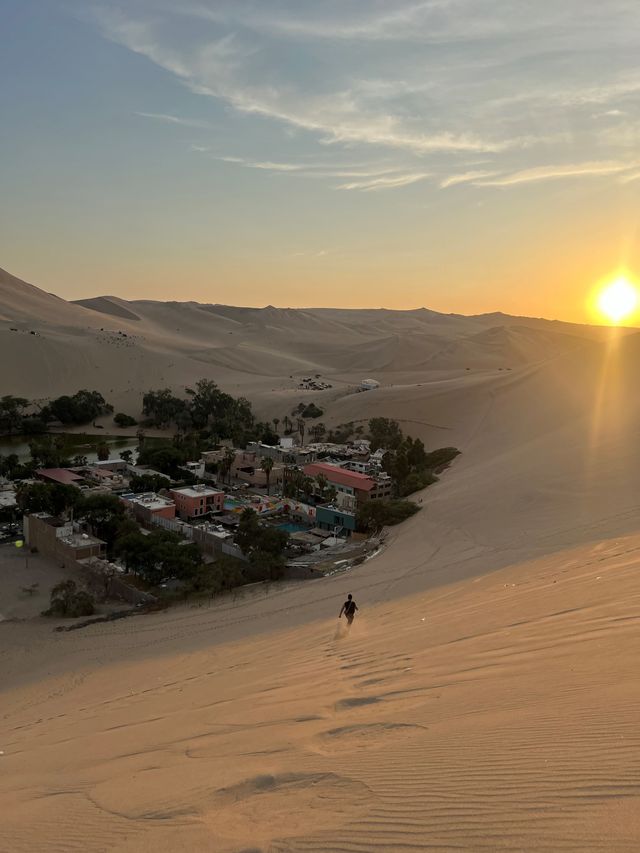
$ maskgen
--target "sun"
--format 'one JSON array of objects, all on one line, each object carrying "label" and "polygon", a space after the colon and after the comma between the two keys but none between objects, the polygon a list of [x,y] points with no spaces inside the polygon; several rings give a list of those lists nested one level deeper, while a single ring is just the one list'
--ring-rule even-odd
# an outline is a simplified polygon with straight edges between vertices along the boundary
[{"label": "sun", "polygon": [[637,289],[628,278],[621,276],[604,286],[597,298],[597,308],[606,318],[615,323],[619,323],[630,316],[638,306],[639,298]]}]

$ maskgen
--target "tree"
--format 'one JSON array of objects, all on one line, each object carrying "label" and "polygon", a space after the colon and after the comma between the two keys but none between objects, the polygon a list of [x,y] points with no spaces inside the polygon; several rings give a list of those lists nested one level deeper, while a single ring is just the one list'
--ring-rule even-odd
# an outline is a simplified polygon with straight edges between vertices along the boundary
[{"label": "tree", "polygon": [[400,500],[388,501],[375,499],[362,504],[357,513],[356,522],[358,530],[363,532],[372,533],[380,530],[385,526],[397,524],[405,520],[419,511],[419,507],[410,501]]},{"label": "tree", "polygon": [[99,416],[113,410],[113,407],[107,404],[102,394],[96,391],[81,390],[72,396],[64,395],[52,401],[42,411],[42,417],[46,420],[58,420],[64,424],[71,424],[76,425],[89,423],[93,421]]},{"label": "tree", "polygon": [[66,454],[66,442],[65,437],[61,435],[53,436],[48,435],[38,439],[32,439],[29,443],[30,453],[34,467],[52,468],[59,467],[67,467],[70,461]]},{"label": "tree", "polygon": [[292,422],[288,416],[289,415],[285,415],[283,419],[283,425],[285,434],[288,435],[291,433],[292,429]]},{"label": "tree", "polygon": [[265,527],[261,525],[254,510],[247,508],[242,512],[236,538],[236,542],[248,559],[252,569],[251,576],[253,580],[266,579],[275,579],[282,576],[285,566],[283,553],[288,541],[288,533],[272,527]]},{"label": "tree", "polygon": [[16,503],[21,512],[25,514],[40,512],[44,512],[54,516],[60,516],[79,506],[82,499],[82,493],[74,486],[62,484],[32,483],[30,484],[21,484],[16,493]]},{"label": "tree", "polygon": [[15,475],[21,467],[19,457],[13,453],[6,456],[0,456],[0,475],[8,478],[9,479],[14,479]]},{"label": "tree", "polygon": [[327,491],[328,485],[328,478],[323,474],[321,473],[316,476],[316,482],[320,495],[321,501],[324,502],[325,495]]},{"label": "tree", "polygon": [[170,487],[170,480],[164,476],[149,474],[133,475],[130,480],[130,488],[132,492],[137,494],[145,492],[157,492]]},{"label": "tree", "polygon": [[73,465],[77,467],[83,467],[88,465],[88,458],[84,455],[75,455],[72,461]]},{"label": "tree", "polygon": [[101,442],[97,447],[96,451],[97,455],[99,461],[108,461],[110,453],[109,445],[105,442]]},{"label": "tree", "polygon": [[77,510],[78,516],[83,518],[98,537],[106,541],[111,548],[118,534],[119,528],[125,516],[125,509],[123,504],[116,495],[98,493],[82,497]]},{"label": "tree", "polygon": [[280,421],[280,419],[276,417],[277,418],[273,418],[274,429],[276,434],[278,434],[278,428]]},{"label": "tree", "polygon": [[137,421],[132,417],[124,413],[118,412],[114,417],[114,421],[117,426],[123,428],[137,425]]},{"label": "tree", "polygon": [[302,418],[298,418],[296,423],[298,432],[300,437],[301,446],[304,446],[304,442],[305,430],[306,427],[305,422]]},{"label": "tree", "polygon": [[0,432],[7,434],[14,434],[22,431],[23,421],[23,410],[29,405],[29,401],[24,398],[16,397],[12,395],[4,395],[0,400]]},{"label": "tree", "polygon": [[66,580],[53,587],[50,597],[50,607],[41,615],[68,618],[92,615],[95,611],[95,605],[94,600],[90,594],[83,590],[79,590],[74,580]]},{"label": "tree", "polygon": [[219,467],[224,478],[224,474],[228,475],[228,481],[230,484],[231,477],[230,475],[231,469],[235,461],[235,451],[230,448],[226,448],[223,458],[219,464]]},{"label": "tree", "polygon": [[121,460],[128,464],[131,464],[133,456],[132,450],[126,449],[128,450],[121,451],[119,454]]},{"label": "tree", "polygon": [[271,474],[274,464],[274,460],[270,457],[264,457],[261,462],[261,469],[265,472],[267,489],[267,496],[270,492],[270,478]]}]

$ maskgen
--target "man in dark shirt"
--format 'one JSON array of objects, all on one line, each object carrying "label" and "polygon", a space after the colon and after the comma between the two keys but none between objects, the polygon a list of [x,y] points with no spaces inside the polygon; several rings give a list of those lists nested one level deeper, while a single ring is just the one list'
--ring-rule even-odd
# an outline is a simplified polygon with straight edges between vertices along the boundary
[{"label": "man in dark shirt", "polygon": [[348,624],[351,625],[353,621],[356,612],[358,608],[355,602],[352,598],[352,594],[348,594],[348,598],[347,599],[342,606],[339,616],[340,619],[343,613],[344,613],[346,617]]}]

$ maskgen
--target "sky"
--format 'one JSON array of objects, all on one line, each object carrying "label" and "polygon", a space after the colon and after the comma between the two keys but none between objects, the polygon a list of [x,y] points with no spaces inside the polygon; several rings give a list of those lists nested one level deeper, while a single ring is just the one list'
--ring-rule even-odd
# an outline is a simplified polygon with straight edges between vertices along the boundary
[{"label": "sky", "polygon": [[640,4],[635,0],[343,0],[47,0],[1,0],[3,35],[0,74],[0,267],[68,300],[102,294],[136,298],[256,305],[416,308],[465,313],[497,311],[578,321],[589,320],[588,298],[595,285],[622,270],[640,274]]}]

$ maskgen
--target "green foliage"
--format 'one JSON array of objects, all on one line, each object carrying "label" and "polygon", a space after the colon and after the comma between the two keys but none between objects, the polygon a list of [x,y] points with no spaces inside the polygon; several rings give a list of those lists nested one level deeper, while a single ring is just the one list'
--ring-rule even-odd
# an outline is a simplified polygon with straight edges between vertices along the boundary
[{"label": "green foliage", "polygon": [[429,452],[426,456],[425,463],[427,468],[429,468],[437,473],[450,464],[460,453],[459,449],[452,447],[445,447]]},{"label": "green foliage", "polygon": [[266,430],[264,423],[258,430],[250,404],[245,398],[235,398],[221,391],[212,380],[202,379],[196,383],[195,389],[186,389],[189,400],[175,397],[169,389],[147,392],[143,399],[143,413],[147,416],[149,425],[166,426],[173,424],[183,433],[195,428],[199,430],[210,428],[211,432],[218,440],[230,439],[239,445],[246,446],[247,441],[259,439]]},{"label": "green foliage", "polygon": [[354,422],[349,422],[347,423],[338,425],[335,429],[329,431],[327,438],[328,441],[340,444],[343,444],[348,442],[354,433]]},{"label": "green foliage", "polygon": [[376,417],[369,420],[369,429],[371,445],[371,450],[374,452],[381,447],[390,450],[394,450],[399,447],[403,439],[403,435],[398,423],[392,419],[381,417]]},{"label": "green foliage", "polygon": [[78,507],[82,500],[82,494],[75,486],[61,484],[34,483],[30,484],[22,484],[16,491],[16,503],[22,513],[29,513],[44,512],[54,516],[58,516]]},{"label": "green foliage", "polygon": [[29,404],[28,400],[24,398],[16,397],[12,395],[5,395],[0,398],[0,433],[9,434],[17,434],[22,432],[22,425],[24,420],[23,411]]},{"label": "green foliage", "polygon": [[111,549],[119,532],[119,528],[125,516],[125,507],[116,495],[97,493],[86,496],[83,496],[77,507],[77,515],[85,520],[97,537],[104,540]]},{"label": "green foliage", "polygon": [[259,520],[254,510],[246,508],[241,515],[239,527],[235,539],[236,543],[248,558],[254,580],[267,579],[276,579],[282,576],[285,563],[283,553],[286,547],[289,537],[287,532],[271,527],[261,525]]},{"label": "green foliage", "polygon": [[132,417],[124,413],[118,412],[114,417],[114,421],[118,427],[124,428],[137,425],[137,421]]},{"label": "green foliage", "polygon": [[97,457],[99,461],[108,461],[110,453],[109,445],[105,442],[101,442],[96,449]]},{"label": "green foliage", "polygon": [[36,439],[32,439],[29,443],[30,453],[32,461],[34,467],[50,468],[65,467],[69,465],[70,461],[66,453],[66,441],[64,436],[60,435],[54,436],[47,435]]},{"label": "green foliage", "polygon": [[79,425],[91,422],[101,415],[112,411],[112,407],[106,403],[102,395],[96,391],[81,390],[72,396],[64,395],[54,400],[42,410],[42,417],[46,420],[57,420],[66,425]]},{"label": "green foliage", "polygon": [[5,456],[0,455],[0,476],[6,477],[9,479],[15,479],[17,474],[21,471],[21,465],[17,454],[9,454]]},{"label": "green foliage", "polygon": [[138,460],[138,465],[148,466],[161,472],[173,479],[179,479],[185,475],[180,468],[189,460],[190,455],[187,449],[169,444],[155,445],[148,443],[144,443],[139,451]]},{"label": "green foliage", "polygon": [[119,453],[120,459],[129,464],[131,463],[133,458],[133,454],[131,450],[127,449]]},{"label": "green foliage", "polygon": [[371,533],[379,530],[383,527],[398,524],[410,517],[419,511],[419,507],[410,501],[402,500],[387,501],[383,500],[372,500],[363,504],[358,511],[356,518],[357,529],[362,532]]},{"label": "green foliage", "polygon": [[76,583],[72,580],[67,580],[56,585],[51,592],[49,609],[42,612],[44,616],[63,618],[74,618],[82,616],[92,615],[95,611],[95,603],[93,598],[88,592],[78,589]]},{"label": "green foliage", "polygon": [[160,529],[145,535],[138,531],[129,530],[118,537],[114,546],[114,553],[122,559],[128,569],[140,575],[148,584],[157,585],[167,578],[176,578],[180,580],[190,580],[197,576],[202,563],[201,553],[196,543],[189,543],[176,533]]},{"label": "green foliage", "polygon": [[142,475],[134,475],[130,481],[130,488],[133,493],[154,492],[158,492],[163,489],[168,489],[171,481],[167,478],[159,475],[144,474]]}]

